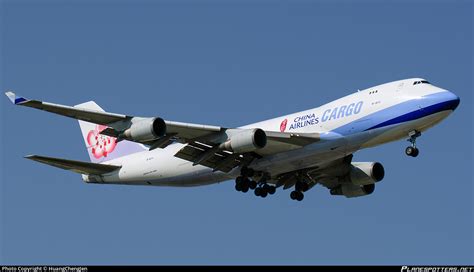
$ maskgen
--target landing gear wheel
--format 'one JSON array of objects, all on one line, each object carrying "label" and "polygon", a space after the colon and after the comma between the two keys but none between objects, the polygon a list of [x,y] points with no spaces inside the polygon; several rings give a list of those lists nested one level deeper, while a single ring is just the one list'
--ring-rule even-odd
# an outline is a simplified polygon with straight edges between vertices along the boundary
[{"label": "landing gear wheel", "polygon": [[262,190],[259,186],[259,188],[256,188],[254,192],[254,193],[256,196],[260,196]]},{"label": "landing gear wheel", "polygon": [[247,192],[248,192],[250,185],[251,180],[246,177],[245,176],[242,180],[241,185],[242,183],[242,192],[246,193]]},{"label": "landing gear wheel", "polygon": [[290,197],[292,200],[296,200],[297,199],[298,191],[293,191],[290,193]]},{"label": "landing gear wheel", "polygon": [[405,151],[406,155],[413,157],[417,157],[419,153],[419,150],[415,147],[410,146],[408,147],[407,147]]},{"label": "landing gear wheel", "polygon": [[253,190],[257,187],[257,185],[256,181],[252,180],[249,182],[249,188]]},{"label": "landing gear wheel", "polygon": [[242,184],[241,182],[237,183],[236,183],[235,187],[236,191],[242,191],[242,187],[243,189]]},{"label": "landing gear wheel", "polygon": [[304,194],[301,192],[297,192],[296,200],[298,201],[302,201],[304,197]]},{"label": "landing gear wheel", "polygon": [[264,189],[260,192],[260,196],[263,198],[265,198],[268,194],[268,192]]},{"label": "landing gear wheel", "polygon": [[276,187],[274,186],[269,186],[268,192],[271,196],[272,195],[276,192]]},{"label": "landing gear wheel", "polygon": [[238,183],[242,182],[243,178],[242,176],[238,176],[236,179],[236,183]]},{"label": "landing gear wheel", "polygon": [[412,131],[410,131],[408,135],[409,135],[410,138],[408,140],[411,144],[411,146],[407,147],[405,151],[406,155],[413,157],[417,157],[419,153],[419,151],[417,147],[416,146],[416,139],[421,136],[421,132],[414,130]]}]

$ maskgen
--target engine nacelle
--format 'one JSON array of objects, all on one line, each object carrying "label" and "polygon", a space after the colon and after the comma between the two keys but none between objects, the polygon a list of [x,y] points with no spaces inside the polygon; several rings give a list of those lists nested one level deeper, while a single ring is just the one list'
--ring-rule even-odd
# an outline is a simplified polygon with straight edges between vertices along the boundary
[{"label": "engine nacelle", "polygon": [[237,132],[231,134],[225,142],[221,144],[220,148],[232,151],[236,153],[242,153],[251,152],[262,148],[266,146],[267,141],[267,137],[265,133],[262,129],[250,129],[239,131],[235,131]]},{"label": "engine nacelle", "polygon": [[142,142],[151,141],[160,138],[166,134],[166,122],[161,118],[158,117],[154,118],[145,118],[140,120],[134,121],[132,119],[132,124],[129,128],[124,131],[124,136],[129,139]]},{"label": "engine nacelle", "polygon": [[384,178],[385,173],[384,168],[382,164],[378,162],[355,162],[351,164],[350,171],[348,177],[350,181],[353,185],[368,185],[373,184],[380,181]]},{"label": "engine nacelle", "polygon": [[348,198],[357,197],[368,195],[373,193],[375,189],[375,184],[363,185],[346,184],[342,184],[342,185],[336,188],[330,190],[331,195],[343,195]]}]

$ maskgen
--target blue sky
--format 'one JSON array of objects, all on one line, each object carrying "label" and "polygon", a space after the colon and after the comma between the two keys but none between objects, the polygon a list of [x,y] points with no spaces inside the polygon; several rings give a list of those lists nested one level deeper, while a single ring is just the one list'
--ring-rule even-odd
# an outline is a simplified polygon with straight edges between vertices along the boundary
[{"label": "blue sky", "polygon": [[70,105],[93,99],[107,111],[146,116],[159,116],[170,120],[211,124],[233,127],[315,107],[360,89],[403,78],[422,77],[461,96],[461,104],[454,114],[419,138],[420,156],[415,159],[404,156],[405,140],[355,153],[354,161],[381,161],[385,166],[386,176],[371,196],[353,199],[331,196],[325,188],[318,186],[307,193],[303,202],[291,201],[288,189],[266,199],[235,192],[233,181],[197,188],[173,188],[87,185],[74,173],[52,168],[23,159],[26,154],[39,154],[81,160],[88,158],[77,121],[26,108],[13,107],[5,97],[1,103],[1,213],[0,263],[35,264],[413,264],[474,264],[472,174],[473,6],[470,1],[391,1],[387,2],[317,1],[176,1],[2,1],[1,5],[1,50],[0,85],[2,90],[12,89],[25,96]]}]

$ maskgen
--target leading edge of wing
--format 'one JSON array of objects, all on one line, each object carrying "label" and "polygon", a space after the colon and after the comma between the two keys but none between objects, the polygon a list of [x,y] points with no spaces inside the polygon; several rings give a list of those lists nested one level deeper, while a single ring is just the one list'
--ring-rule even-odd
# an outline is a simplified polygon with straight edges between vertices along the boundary
[{"label": "leading edge of wing", "polygon": [[320,133],[293,133],[281,132],[269,131],[265,131],[268,140],[278,142],[295,145],[300,146],[305,146],[321,140],[321,136]]}]

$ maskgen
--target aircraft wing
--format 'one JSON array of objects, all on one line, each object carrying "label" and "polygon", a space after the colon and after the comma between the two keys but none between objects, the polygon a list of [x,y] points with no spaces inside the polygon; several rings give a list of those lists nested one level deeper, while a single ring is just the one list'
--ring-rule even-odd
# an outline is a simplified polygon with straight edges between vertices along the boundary
[{"label": "aircraft wing", "polygon": [[[265,131],[266,139],[265,147],[251,152],[232,152],[222,147],[222,143],[229,140],[230,134],[235,135],[245,130],[238,128],[231,129],[217,126],[187,123],[165,120],[158,118],[137,117],[82,108],[78,105],[74,107],[35,100],[29,100],[10,91],[5,93],[13,104],[23,106],[30,107],[88,122],[108,126],[100,133],[108,136],[117,138],[117,140],[128,140],[148,145],[150,149],[163,148],[175,141],[188,144],[179,151],[174,156],[218,170],[227,172],[239,165],[247,165],[255,158],[287,151],[297,149],[320,140],[319,134],[304,134],[269,131]],[[157,120],[165,127],[163,135],[157,135],[153,138],[127,136],[133,125],[147,121]],[[150,128],[140,127],[142,132]]]},{"label": "aircraft wing", "polygon": [[[117,136],[117,130],[128,125],[128,123],[135,117],[126,115],[113,113],[96,111],[92,110],[57,104],[45,102],[37,100],[30,100],[20,96],[18,96],[10,91],[5,93],[12,103],[16,105],[24,106],[38,109],[80,120],[102,125],[110,126],[112,129],[102,133],[111,136]],[[214,132],[218,132],[222,129],[221,127],[188,123],[169,121],[165,121],[167,130],[167,134],[169,134],[186,139],[190,139],[204,136]],[[140,142],[145,144],[149,144],[149,142]]]},{"label": "aircraft wing", "polygon": [[23,97],[18,96],[12,92],[6,92],[6,96],[10,99],[10,101],[16,105],[24,106],[38,109],[69,117],[72,118],[89,122],[104,125],[127,119],[127,116],[119,114],[101,112],[92,110],[75,108],[74,107],[45,102],[40,101],[36,100],[29,100]]},{"label": "aircraft wing", "polygon": [[294,186],[299,178],[304,178],[308,185],[308,190],[317,184],[320,184],[329,189],[334,188],[341,184],[338,181],[349,173],[353,154],[346,155],[347,156],[333,160],[327,160],[317,166],[281,174],[274,179],[273,182],[278,187],[283,186],[283,189],[287,189]]},{"label": "aircraft wing", "polygon": [[247,165],[251,163],[253,159],[260,158],[264,156],[297,149],[320,140],[319,134],[297,134],[281,132],[265,131],[267,138],[267,143],[264,148],[259,149],[255,151],[241,154],[219,149],[219,144],[194,140],[188,141],[188,144],[175,154],[176,157],[193,162],[195,164],[200,164],[213,169],[215,171],[229,172],[231,170],[235,167],[241,165]]},{"label": "aircraft wing", "polygon": [[72,171],[81,174],[94,174],[98,175],[107,173],[121,168],[121,166],[110,165],[94,163],[63,159],[43,156],[35,155],[29,155],[24,157],[25,158],[39,162],[56,167],[66,170]]}]

